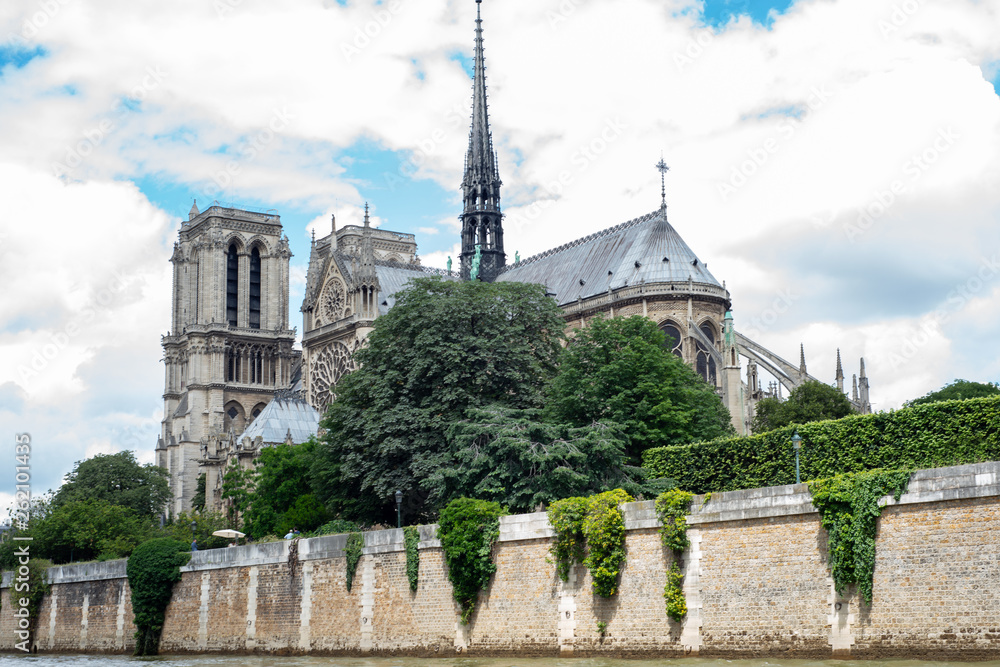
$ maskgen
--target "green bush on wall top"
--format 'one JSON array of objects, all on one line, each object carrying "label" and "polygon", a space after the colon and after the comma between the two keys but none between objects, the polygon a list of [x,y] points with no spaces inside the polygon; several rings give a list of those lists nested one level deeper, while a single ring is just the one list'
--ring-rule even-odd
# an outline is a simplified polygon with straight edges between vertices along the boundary
[{"label": "green bush on wall top", "polygon": [[890,412],[792,426],[748,437],[728,438],[693,444],[650,449],[644,453],[644,466],[651,478],[668,477],[676,480],[678,487],[698,493],[756,488],[795,483],[795,459],[790,439],[796,430],[803,439],[800,460],[803,479],[829,478],[838,474],[877,469],[915,469],[1000,460],[1000,397],[934,403]]}]

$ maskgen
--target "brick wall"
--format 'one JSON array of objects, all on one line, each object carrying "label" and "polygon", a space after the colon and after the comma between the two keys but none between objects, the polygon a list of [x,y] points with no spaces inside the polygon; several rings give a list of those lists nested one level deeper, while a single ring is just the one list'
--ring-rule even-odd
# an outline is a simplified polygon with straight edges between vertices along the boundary
[{"label": "brick wall", "polygon": [[[972,660],[1000,658],[1000,462],[917,472],[900,502],[886,497],[878,534],[873,606],[861,605],[853,591],[834,592],[827,561],[826,537],[804,484],[696,497],[689,520],[691,545],[681,558],[689,613],[682,624],[667,619],[662,592],[673,555],[662,547],[651,502],[626,505],[626,561],[617,595],[608,600],[594,596],[586,568],[575,566],[568,582],[559,581],[549,553],[553,534],[543,513],[504,517],[496,550],[497,572],[468,626],[461,626],[434,526],[421,527],[419,589],[410,592],[401,530],[365,533],[365,549],[350,592],[346,591],[344,535],[298,541],[296,555],[289,559],[290,541],[198,552],[184,569],[167,612],[160,649],[167,652],[457,655],[540,655],[783,657],[824,658],[835,655],[863,659],[898,657]],[[125,561],[57,567],[48,572],[53,589],[42,605],[36,641],[40,652],[129,652],[135,643]],[[11,651],[17,641],[9,572],[3,579],[0,650]]]}]

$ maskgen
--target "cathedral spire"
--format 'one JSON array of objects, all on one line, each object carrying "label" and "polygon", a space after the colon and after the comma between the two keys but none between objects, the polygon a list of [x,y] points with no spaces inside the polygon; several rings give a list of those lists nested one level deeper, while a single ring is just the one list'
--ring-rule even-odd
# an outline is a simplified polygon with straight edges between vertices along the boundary
[{"label": "cathedral spire", "polygon": [[500,196],[501,183],[489,125],[482,21],[480,9],[481,0],[477,0],[477,8],[472,115],[469,141],[462,184],[463,199],[462,230],[461,275],[467,279],[471,267],[472,259],[476,254],[476,245],[480,246],[481,258],[480,276],[482,280],[491,281],[505,264]]},{"label": "cathedral spire", "polygon": [[839,347],[837,350],[836,373],[836,380],[838,389],[842,394],[844,390],[844,376],[840,352]]},{"label": "cathedral spire", "polygon": [[358,274],[358,280],[363,283],[371,283],[377,280],[375,268],[375,263],[374,246],[373,242],[369,216],[369,206],[366,201],[363,232],[360,250],[360,264]]}]

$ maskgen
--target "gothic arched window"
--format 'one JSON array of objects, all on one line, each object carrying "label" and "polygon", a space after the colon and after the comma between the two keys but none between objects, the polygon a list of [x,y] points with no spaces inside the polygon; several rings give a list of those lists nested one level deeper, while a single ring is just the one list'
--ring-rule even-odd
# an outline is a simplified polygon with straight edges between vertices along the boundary
[{"label": "gothic arched window", "polygon": [[680,330],[673,323],[668,321],[661,325],[661,329],[666,336],[666,347],[672,351],[678,358],[683,358],[683,344]]},{"label": "gothic arched window", "polygon": [[[709,351],[701,342],[697,342],[696,372],[709,383],[713,385],[717,384],[717,368],[716,363]],[[715,344],[715,333],[712,327],[706,323],[700,327],[701,332],[711,343]]]},{"label": "gothic arched window", "polygon": [[230,326],[234,327],[238,325],[238,252],[235,244],[231,244],[228,249],[227,258],[226,291],[226,302],[227,320]]},{"label": "gothic arched window", "polygon": [[255,329],[260,329],[261,325],[261,258],[259,248],[254,247],[251,253],[250,262],[249,301],[249,327]]}]

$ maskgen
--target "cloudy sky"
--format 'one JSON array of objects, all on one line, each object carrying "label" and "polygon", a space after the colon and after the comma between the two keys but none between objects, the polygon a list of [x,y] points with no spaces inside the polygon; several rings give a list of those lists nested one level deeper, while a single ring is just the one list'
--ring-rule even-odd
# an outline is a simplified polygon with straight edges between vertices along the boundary
[{"label": "cloudy sky", "polygon": [[[892,409],[955,378],[1000,381],[1000,103],[1000,0],[486,0],[484,10],[491,116],[503,177],[508,252],[529,255],[651,211],[659,205],[661,152],[671,167],[667,185],[671,222],[732,294],[737,327],[793,362],[803,341],[811,373],[832,383],[836,348],[841,348],[848,378],[866,358],[875,409]],[[29,432],[34,440],[34,491],[56,487],[75,460],[130,448],[151,462],[162,411],[161,336],[169,327],[171,246],[193,200],[278,210],[292,246],[293,305],[301,300],[311,230],[325,235],[333,211],[341,223],[357,222],[367,200],[382,227],[415,233],[426,264],[441,266],[457,249],[458,187],[467,137],[475,3],[470,0],[287,0],[3,0],[0,13],[0,454],[12,463],[0,492],[12,492],[14,433]]]}]

